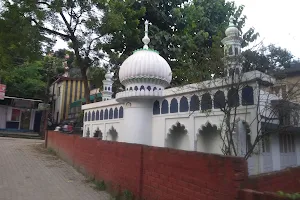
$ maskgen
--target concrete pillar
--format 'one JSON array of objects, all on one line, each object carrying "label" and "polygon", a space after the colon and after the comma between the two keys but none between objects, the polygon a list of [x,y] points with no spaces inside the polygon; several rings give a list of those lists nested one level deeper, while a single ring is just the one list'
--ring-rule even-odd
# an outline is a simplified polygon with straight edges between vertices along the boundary
[{"label": "concrete pillar", "polygon": [[153,102],[152,100],[140,99],[136,99],[129,102],[124,103],[125,107],[124,108],[124,130],[126,137],[124,138],[125,142],[130,143],[134,143],[147,145],[151,145],[152,141],[152,108]]},{"label": "concrete pillar", "polygon": [[271,148],[271,152],[273,165],[273,171],[276,171],[281,169],[280,156],[280,148],[279,135],[277,134],[274,134],[270,135]]}]

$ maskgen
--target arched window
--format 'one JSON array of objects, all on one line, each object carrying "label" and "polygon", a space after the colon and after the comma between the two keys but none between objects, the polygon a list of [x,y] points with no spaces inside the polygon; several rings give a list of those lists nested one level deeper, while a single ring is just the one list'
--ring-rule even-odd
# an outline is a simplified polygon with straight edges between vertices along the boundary
[{"label": "arched window", "polygon": [[156,100],[153,105],[153,115],[157,115],[160,114],[160,106],[159,101]]},{"label": "arched window", "polygon": [[91,112],[89,110],[88,115],[88,121],[91,121]]},{"label": "arched window", "polygon": [[84,122],[85,121],[87,121],[87,112],[85,112]]},{"label": "arched window", "polygon": [[189,108],[188,101],[186,97],[184,95],[180,100],[180,112],[188,112]]},{"label": "arched window", "polygon": [[110,91],[110,87],[108,87],[108,91]]},{"label": "arched window", "polygon": [[235,48],[235,55],[238,55],[239,54],[239,50],[236,46]]},{"label": "arched window", "polygon": [[138,87],[136,85],[134,88],[135,91],[138,91]]},{"label": "arched window", "polygon": [[240,73],[240,69],[239,68],[235,68],[235,75],[239,75]]},{"label": "arched window", "polygon": [[101,110],[100,113],[100,120],[103,120],[104,116],[103,115],[103,110]]},{"label": "arched window", "polygon": [[156,86],[155,88],[154,86],[153,91],[157,90]]},{"label": "arched window", "polygon": [[229,71],[229,76],[233,76],[234,74],[234,69],[230,68]]},{"label": "arched window", "polygon": [[230,46],[228,52],[229,50],[229,55],[233,55],[233,48],[234,47]]},{"label": "arched window", "polygon": [[109,119],[113,119],[113,110],[114,109],[110,108],[109,113]]},{"label": "arched window", "polygon": [[212,109],[212,101],[211,97],[209,93],[205,93],[204,95],[203,93],[201,104],[201,110],[205,110],[203,111],[207,110]]},{"label": "arched window", "polygon": [[178,102],[176,98],[174,98],[171,100],[170,109],[170,113],[177,113],[178,111]]},{"label": "arched window", "polygon": [[162,103],[161,110],[161,114],[165,114],[169,113],[169,105],[167,100],[165,98]]},{"label": "arched window", "polygon": [[133,90],[132,86],[131,88],[130,86],[129,90]]},{"label": "arched window", "polygon": [[123,107],[121,106],[119,110],[119,118],[123,118]]},{"label": "arched window", "polygon": [[148,86],[147,89],[149,91],[151,91],[151,86]]},{"label": "arched window", "polygon": [[140,87],[140,91],[143,90],[145,90],[145,87],[143,85]]},{"label": "arched window", "polygon": [[107,87],[105,87],[105,92],[107,89]]},{"label": "arched window", "polygon": [[104,116],[104,120],[107,120],[108,118],[108,109],[105,109]]},{"label": "arched window", "polygon": [[245,86],[242,90],[242,105],[253,105],[254,103],[253,88],[250,86]]},{"label": "arched window", "polygon": [[114,119],[117,119],[119,114],[118,112],[118,108],[116,107],[114,110]]},{"label": "arched window", "polygon": [[95,121],[95,111],[93,111],[92,114],[92,121]]},{"label": "arched window", "polygon": [[228,101],[228,106],[233,107],[239,106],[239,95],[237,89],[233,88],[229,90],[228,93],[228,97],[227,95]]},{"label": "arched window", "polygon": [[99,110],[97,110],[96,113],[96,120],[99,120],[100,116]]},{"label": "arched window", "polygon": [[197,95],[193,95],[191,98],[190,105],[190,110],[193,111],[198,111],[200,106],[200,101],[198,96]]},{"label": "arched window", "polygon": [[215,109],[220,108],[224,108],[225,106],[225,96],[223,91],[217,91],[214,96],[214,107]]}]

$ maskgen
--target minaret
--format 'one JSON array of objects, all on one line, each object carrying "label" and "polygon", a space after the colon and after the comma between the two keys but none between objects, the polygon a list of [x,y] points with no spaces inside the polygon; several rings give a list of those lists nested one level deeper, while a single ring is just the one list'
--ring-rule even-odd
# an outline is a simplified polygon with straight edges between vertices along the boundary
[{"label": "minaret", "polygon": [[158,52],[149,48],[150,39],[148,36],[148,30],[149,22],[145,20],[145,35],[143,39],[143,48],[137,50],[122,63],[119,72],[119,79],[121,84],[125,86],[125,90],[116,94],[116,101],[123,103],[124,113],[123,131],[126,136],[123,140],[124,142],[151,145],[152,143],[152,129],[153,107],[156,100],[160,100],[163,96],[164,90],[170,83],[172,79],[172,72],[170,66],[164,58],[160,56]]},{"label": "minaret", "polygon": [[224,46],[224,55],[226,67],[225,72],[226,76],[239,75],[242,71],[242,66],[240,63],[241,53],[241,49],[243,40],[239,35],[239,31],[234,22],[234,18],[232,16],[230,17],[229,26],[225,32],[226,36],[222,41],[222,42]]},{"label": "minaret", "polygon": [[113,80],[112,81],[113,76],[111,72],[110,73],[110,69],[108,69],[107,73],[105,75],[105,80],[103,80],[103,86],[102,97],[102,101],[104,101],[112,99],[112,94],[113,94],[112,90]]}]

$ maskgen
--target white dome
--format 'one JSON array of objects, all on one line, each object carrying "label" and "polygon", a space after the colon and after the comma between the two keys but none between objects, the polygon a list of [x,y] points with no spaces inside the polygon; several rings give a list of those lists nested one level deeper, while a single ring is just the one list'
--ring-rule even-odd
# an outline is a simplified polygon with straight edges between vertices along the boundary
[{"label": "white dome", "polygon": [[239,31],[237,27],[228,27],[225,32],[226,36],[239,36]]},{"label": "white dome", "polygon": [[234,19],[231,15],[229,22],[229,27],[226,29],[225,34],[227,37],[232,36],[239,36],[239,31],[235,24],[234,23]]},{"label": "white dome", "polygon": [[105,74],[105,79],[109,79],[108,80],[112,79],[113,76],[112,73],[108,72]]},{"label": "white dome", "polygon": [[119,76],[120,82],[125,86],[137,82],[142,83],[140,82],[153,83],[165,87],[169,85],[171,81],[172,77],[172,72],[170,67],[166,60],[162,57],[156,52],[152,50],[146,49],[140,49],[142,50],[137,50],[134,54],[127,58],[120,67]]}]

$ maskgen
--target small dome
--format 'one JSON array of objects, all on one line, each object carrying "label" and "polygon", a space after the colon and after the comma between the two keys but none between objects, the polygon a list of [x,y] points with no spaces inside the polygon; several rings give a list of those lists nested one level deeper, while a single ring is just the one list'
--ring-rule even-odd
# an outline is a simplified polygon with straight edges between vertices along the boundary
[{"label": "small dome", "polygon": [[159,55],[156,51],[148,49],[142,49],[138,50],[124,61],[120,68],[119,74],[119,78],[122,84],[126,86],[127,84],[135,82],[139,82],[143,81],[145,82],[157,84],[166,87],[169,85],[172,79],[172,74],[171,69],[169,65],[165,59]]},{"label": "small dome", "polygon": [[230,17],[229,27],[226,29],[225,33],[227,37],[232,36],[239,36],[239,31],[237,27],[235,26],[234,22],[234,18],[232,17]]},{"label": "small dome", "polygon": [[105,79],[108,79],[109,80],[113,78],[113,77],[112,73],[108,72],[105,74]]}]

